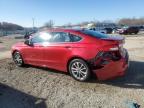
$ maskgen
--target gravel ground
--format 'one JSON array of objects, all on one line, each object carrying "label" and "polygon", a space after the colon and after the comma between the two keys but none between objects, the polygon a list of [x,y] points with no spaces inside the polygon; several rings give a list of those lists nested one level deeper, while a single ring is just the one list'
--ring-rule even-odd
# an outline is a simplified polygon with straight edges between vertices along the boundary
[{"label": "gravel ground", "polygon": [[[1,58],[0,63],[0,108],[131,108],[131,103],[135,102],[139,104],[143,108],[144,106],[144,56],[143,54],[144,50],[144,46],[141,45],[144,41],[144,35],[137,37],[136,36],[132,37],[126,37],[126,43],[125,47],[129,50],[131,62],[130,63],[130,67],[127,72],[125,76],[117,78],[112,80],[104,81],[98,81],[94,78],[89,82],[84,83],[76,81],[70,77],[70,75],[65,73],[53,70],[42,68],[37,67],[29,66],[23,68],[17,67],[9,57],[5,57],[8,59]],[[1,51],[0,54],[4,53],[6,51]],[[7,48],[12,45],[9,44]],[[133,45],[133,43],[134,42],[137,44]]]}]

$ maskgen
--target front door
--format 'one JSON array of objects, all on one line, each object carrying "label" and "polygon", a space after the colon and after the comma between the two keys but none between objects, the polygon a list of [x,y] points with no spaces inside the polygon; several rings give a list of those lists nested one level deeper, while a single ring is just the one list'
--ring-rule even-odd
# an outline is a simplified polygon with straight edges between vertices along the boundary
[{"label": "front door", "polygon": [[23,50],[23,54],[25,55],[23,55],[25,59],[25,62],[28,64],[36,65],[39,66],[40,64],[40,66],[44,64],[43,61],[44,58],[43,53],[43,46],[39,43],[34,43],[33,46],[29,46],[27,45]]},{"label": "front door", "polygon": [[67,59],[71,52],[72,48],[71,44],[70,40],[71,41],[70,37],[68,33],[60,32],[56,32],[52,33],[52,38],[50,44],[49,44],[45,47],[44,48],[44,57],[45,65],[46,63],[47,67],[54,68],[59,70],[63,70],[61,71],[65,70],[66,64]]}]

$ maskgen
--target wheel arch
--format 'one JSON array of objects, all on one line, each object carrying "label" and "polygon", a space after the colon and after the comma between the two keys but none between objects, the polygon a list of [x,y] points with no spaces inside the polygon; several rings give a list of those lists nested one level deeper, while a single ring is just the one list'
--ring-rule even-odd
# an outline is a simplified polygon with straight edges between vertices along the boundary
[{"label": "wheel arch", "polygon": [[12,57],[15,52],[20,52],[20,51],[16,49],[12,51]]}]

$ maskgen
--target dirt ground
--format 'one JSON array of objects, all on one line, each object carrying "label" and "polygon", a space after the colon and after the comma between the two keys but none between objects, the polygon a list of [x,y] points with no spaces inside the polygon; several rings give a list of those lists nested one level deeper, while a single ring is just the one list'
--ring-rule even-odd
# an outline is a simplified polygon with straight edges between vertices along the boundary
[{"label": "dirt ground", "polygon": [[48,69],[29,66],[22,68],[16,66],[11,59],[10,53],[10,49],[11,45],[19,41],[24,41],[21,39],[17,39],[5,37],[5,38],[0,37],[0,108],[133,108],[132,103],[136,102],[143,108],[144,106],[144,34],[142,33],[136,35],[126,36],[125,46],[128,50],[130,55],[130,67],[127,72],[125,76],[117,78],[112,80],[104,81],[98,81],[94,78],[89,82],[84,83],[76,81],[67,74],[57,71]]}]

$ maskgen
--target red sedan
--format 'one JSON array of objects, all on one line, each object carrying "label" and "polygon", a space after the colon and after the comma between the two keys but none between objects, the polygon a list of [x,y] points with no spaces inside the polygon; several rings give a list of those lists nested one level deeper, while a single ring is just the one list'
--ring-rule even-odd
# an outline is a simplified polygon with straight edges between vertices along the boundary
[{"label": "red sedan", "polygon": [[50,30],[36,33],[29,39],[24,42],[18,43],[12,47],[12,56],[15,63],[19,66],[24,66],[24,64],[28,64],[43,67],[53,68],[54,69],[66,72],[69,72],[73,78],[79,81],[85,81],[89,79],[92,75],[96,75],[99,80],[104,80],[112,78],[118,76],[124,75],[125,72],[128,66],[128,62],[129,60],[127,50],[123,48],[124,40],[124,38],[120,36],[111,36],[97,32],[89,30],[83,29],[52,29]]}]

